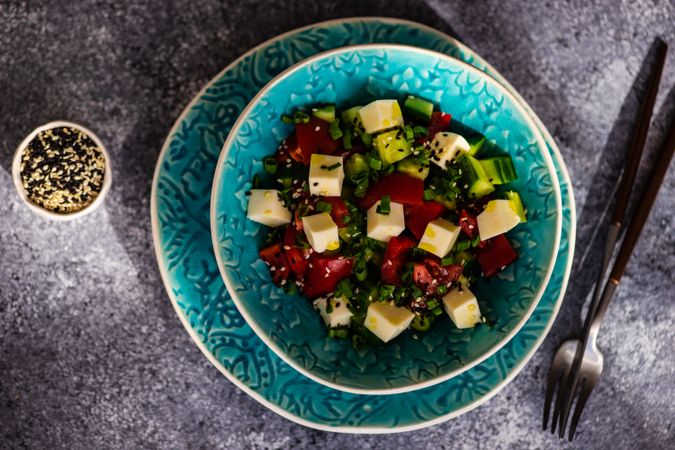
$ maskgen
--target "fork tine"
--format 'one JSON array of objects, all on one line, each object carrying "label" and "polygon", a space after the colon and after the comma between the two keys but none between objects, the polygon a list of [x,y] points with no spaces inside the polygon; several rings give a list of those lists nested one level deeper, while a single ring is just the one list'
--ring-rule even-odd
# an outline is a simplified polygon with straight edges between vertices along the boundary
[{"label": "fork tine", "polygon": [[[559,415],[558,434],[559,438],[564,438],[565,431],[566,430],[570,412],[578,392],[581,384],[581,379],[575,383],[572,378],[568,378],[567,384],[573,384],[570,386],[564,386],[564,392],[560,406]],[[571,369],[567,371],[570,376]]]},{"label": "fork tine", "polygon": [[551,434],[555,434],[558,425],[559,419],[559,415],[564,405],[565,391],[567,386],[568,378],[570,371],[570,367],[565,364],[560,371],[558,386],[555,403],[553,415],[551,423]]},{"label": "fork tine", "polygon": [[583,411],[586,403],[592,392],[595,385],[596,379],[583,378],[581,386],[581,391],[575,407],[575,409],[570,426],[568,437],[569,441],[572,441],[580,418]]},{"label": "fork tine", "polygon": [[[554,364],[555,362],[555,358],[549,369],[547,383],[547,387],[546,392],[543,419],[543,430],[546,430],[550,413],[550,410],[554,392],[555,392],[560,380],[562,374],[562,370],[555,370]],[[555,426],[555,420],[552,425]]]}]

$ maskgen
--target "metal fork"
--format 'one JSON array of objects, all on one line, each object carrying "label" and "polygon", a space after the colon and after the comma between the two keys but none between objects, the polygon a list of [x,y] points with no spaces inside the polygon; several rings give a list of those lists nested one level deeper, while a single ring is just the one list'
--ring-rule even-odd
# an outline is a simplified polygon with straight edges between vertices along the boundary
[{"label": "metal fork", "polygon": [[[597,347],[596,340],[603,319],[608,306],[619,285],[626,267],[656,198],[660,187],[666,175],[670,162],[675,151],[675,120],[673,121],[665,143],[660,152],[652,172],[647,186],[639,201],[639,206],[626,232],[626,236],[622,244],[596,310],[590,327],[584,338],[583,353],[578,368],[573,365],[568,379],[569,395],[566,399],[565,407],[561,410],[559,435],[562,439],[564,435],[568,415],[578,391],[578,396],[568,435],[570,441],[573,439],[580,417],[587,401],[603,369],[603,355]],[[576,377],[572,378],[575,369],[579,370]]]},{"label": "metal fork", "polygon": [[[656,69],[650,79],[647,95],[642,106],[617,195],[617,199],[606,241],[602,267],[594,290],[591,304],[584,325],[584,335],[582,340],[569,340],[563,343],[556,353],[549,369],[543,419],[543,429],[547,428],[551,404],[557,389],[555,406],[550,430],[554,434],[559,423],[559,436],[563,438],[572,403],[579,393],[570,429],[569,439],[572,440],[581,414],[603,367],[603,357],[596,344],[598,331],[608,305],[617,287],[631,253],[650,210],[668,166],[672,152],[672,147],[669,154],[668,148],[675,146],[675,126],[671,130],[652,175],[650,185],[645,191],[640,201],[640,207],[628,231],[609,280],[602,291],[604,277],[617,241],[633,183],[641,157],[664,64],[667,51],[666,43],[660,40],[659,44]],[[665,162],[664,168],[659,167]]]}]

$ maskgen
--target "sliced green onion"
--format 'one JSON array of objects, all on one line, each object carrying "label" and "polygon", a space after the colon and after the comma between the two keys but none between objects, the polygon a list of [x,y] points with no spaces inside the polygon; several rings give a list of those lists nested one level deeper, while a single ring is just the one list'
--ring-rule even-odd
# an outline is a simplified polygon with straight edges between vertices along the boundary
[{"label": "sliced green onion", "polygon": [[282,122],[287,124],[291,124],[295,123],[295,122],[294,118],[288,115],[284,114],[282,114],[281,117]]},{"label": "sliced green onion", "polygon": [[438,294],[443,295],[447,293],[447,286],[443,285],[439,285],[437,289]]},{"label": "sliced green onion", "polygon": [[332,139],[336,140],[343,136],[343,133],[340,127],[339,123],[339,119],[337,119],[330,123],[329,129],[329,133]]},{"label": "sliced green onion", "polygon": [[369,148],[372,147],[373,140],[372,136],[364,132],[360,135],[362,141],[365,146]]},{"label": "sliced green onion", "polygon": [[424,295],[423,291],[416,286],[413,286],[411,290],[411,297],[415,299],[420,298]]},{"label": "sliced green onion", "polygon": [[454,259],[452,256],[448,256],[446,257],[441,259],[441,265],[446,266],[451,265],[454,263]]},{"label": "sliced green onion", "polygon": [[347,129],[345,133],[343,133],[343,147],[347,150],[353,149],[352,148],[352,131],[351,129]]},{"label": "sliced green onion", "polygon": [[426,302],[429,309],[433,310],[434,308],[438,307],[438,303],[434,298],[427,300],[427,302]]},{"label": "sliced green onion", "polygon": [[358,281],[365,281],[367,277],[368,273],[367,266],[365,259],[360,258],[356,260],[356,262],[354,266],[354,272],[353,272],[356,277]]},{"label": "sliced green onion", "polygon": [[253,176],[252,183],[252,188],[254,189],[259,187],[261,182],[261,179],[259,175],[257,174]]},{"label": "sliced green onion", "polygon": [[415,260],[420,260],[425,257],[427,256],[427,252],[424,250],[418,247],[414,247],[409,250],[409,254],[412,259]]},{"label": "sliced green onion", "polygon": [[391,207],[390,202],[391,198],[390,195],[383,195],[381,198],[380,203],[376,209],[376,213],[384,215],[389,215],[391,211]]},{"label": "sliced green onion", "polygon": [[431,312],[436,316],[438,316],[442,314],[443,312],[441,308],[440,307],[436,307],[436,308],[431,309]]},{"label": "sliced green onion", "polygon": [[318,201],[316,205],[316,210],[320,212],[324,212],[328,213],[331,212],[332,208],[332,204],[327,202],[322,201]]},{"label": "sliced green onion", "polygon": [[334,328],[328,328],[328,336],[332,338],[341,339],[345,339],[348,337],[348,333],[349,331],[347,327],[338,327]]},{"label": "sliced green onion", "polygon": [[413,132],[416,137],[419,136],[428,134],[428,130],[427,127],[417,125],[413,127]]},{"label": "sliced green onion", "polygon": [[275,157],[270,156],[265,158],[264,158],[263,162],[264,170],[269,174],[275,174],[277,171],[278,167],[278,163]]},{"label": "sliced green onion", "polygon": [[394,291],[396,287],[395,285],[383,284],[382,284],[379,289],[379,296],[381,301],[387,300],[388,299],[393,296]]},{"label": "sliced green onion", "polygon": [[407,143],[411,143],[413,142],[415,138],[413,128],[408,125],[407,125],[403,127],[403,129]]},{"label": "sliced green onion", "polygon": [[434,190],[432,189],[425,189],[423,194],[423,198],[425,201],[429,201],[435,198],[436,194]]},{"label": "sliced green onion", "polygon": [[375,170],[380,170],[382,167],[382,161],[372,155],[367,155],[367,158],[369,167]]},{"label": "sliced green onion", "polygon": [[310,116],[304,112],[300,111],[296,111],[293,116],[294,121],[296,124],[303,123],[308,123],[310,120]]},{"label": "sliced green onion", "polygon": [[344,297],[351,300],[354,296],[352,285],[349,279],[341,279],[338,283],[334,292],[335,298]]},{"label": "sliced green onion", "polygon": [[338,162],[328,166],[322,165],[320,166],[321,168],[322,169],[330,171],[334,170],[340,167],[341,165],[342,164]]}]

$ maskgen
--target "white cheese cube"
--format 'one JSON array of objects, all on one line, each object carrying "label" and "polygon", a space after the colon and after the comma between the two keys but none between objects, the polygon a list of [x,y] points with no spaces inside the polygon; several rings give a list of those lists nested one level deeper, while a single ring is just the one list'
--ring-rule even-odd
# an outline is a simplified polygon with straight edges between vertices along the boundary
[{"label": "white cheese cube", "polygon": [[475,296],[468,288],[460,286],[447,293],[443,298],[443,303],[447,313],[454,324],[458,329],[471,328],[476,324],[481,322],[481,314],[478,303]]},{"label": "white cheese cube", "polygon": [[387,242],[393,237],[397,236],[405,230],[405,222],[403,205],[395,202],[390,202],[390,211],[387,215],[378,213],[377,208],[381,202],[379,201],[367,211],[367,236],[378,241]]},{"label": "white cheese cube", "polygon": [[309,179],[309,187],[311,195],[322,196],[331,196],[340,197],[344,175],[343,158],[340,156],[336,156],[316,154],[312,154],[310,162]]},{"label": "white cheese cube", "polygon": [[446,220],[438,218],[428,223],[423,236],[418,245],[418,247],[431,253],[443,259],[449,253],[458,237],[460,232],[461,228]]},{"label": "white cheese cube", "polygon": [[272,189],[252,189],[249,198],[247,213],[247,217],[254,221],[267,226],[274,227],[290,223],[291,217],[291,213],[283,204],[279,198],[279,191]]},{"label": "white cheese cube", "polygon": [[446,168],[446,163],[455,160],[461,153],[469,151],[471,147],[464,137],[458,134],[449,132],[438,132],[434,137],[431,143],[432,156],[431,160],[440,167],[445,170]]},{"label": "white cheese cube", "polygon": [[507,232],[520,223],[520,217],[515,206],[511,200],[490,200],[483,211],[477,217],[477,223],[481,241],[483,241]]},{"label": "white cheese cube", "polygon": [[404,307],[398,307],[386,302],[375,302],[370,305],[368,309],[364,324],[370,331],[383,341],[387,342],[394,338],[408,328],[415,315],[411,311]]},{"label": "white cheese cube", "polygon": [[308,241],[316,253],[322,253],[327,250],[335,250],[339,248],[339,238],[337,226],[331,217],[328,213],[323,212],[318,214],[302,217],[303,228]]},{"label": "white cheese cube", "polygon": [[[324,297],[321,297],[316,299],[313,303],[315,309],[318,310],[325,323],[328,327],[349,326],[351,316],[353,315],[349,309],[347,299],[343,297],[337,298],[330,298],[330,300]],[[329,301],[332,308],[331,312],[325,311]]]},{"label": "white cheese cube", "polygon": [[366,132],[370,134],[393,127],[402,126],[404,123],[403,116],[397,100],[376,100],[365,106],[359,110],[359,115]]}]

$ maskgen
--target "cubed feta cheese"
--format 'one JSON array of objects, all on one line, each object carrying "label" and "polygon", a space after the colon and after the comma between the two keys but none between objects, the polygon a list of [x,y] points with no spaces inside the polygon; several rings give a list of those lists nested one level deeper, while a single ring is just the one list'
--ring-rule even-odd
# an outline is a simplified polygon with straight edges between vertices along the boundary
[{"label": "cubed feta cheese", "polygon": [[[324,297],[321,297],[316,299],[313,303],[315,309],[318,310],[326,325],[329,327],[348,326],[350,323],[350,319],[353,314],[351,312],[348,307],[348,303],[347,299],[343,297],[337,298],[330,298],[330,300]],[[331,312],[327,312],[326,310],[329,300],[332,308]]]},{"label": "cubed feta cheese", "polygon": [[250,192],[247,214],[248,218],[254,221],[267,226],[274,227],[289,223],[291,219],[291,213],[283,204],[279,198],[279,191],[272,189],[252,189]]},{"label": "cubed feta cheese", "polygon": [[477,223],[481,241],[489,239],[493,237],[507,232],[520,223],[520,217],[518,213],[516,205],[510,200],[490,200],[483,211],[477,217]]},{"label": "cubed feta cheese", "polygon": [[458,134],[449,132],[438,132],[434,137],[431,143],[432,156],[431,160],[440,167],[445,170],[446,168],[446,163],[455,160],[461,153],[469,151],[471,147],[464,137]]},{"label": "cubed feta cheese", "polygon": [[364,324],[370,331],[383,341],[387,342],[394,338],[408,328],[415,315],[411,311],[404,307],[398,307],[386,302],[375,302],[370,305],[368,309]]},{"label": "cubed feta cheese", "polygon": [[365,106],[359,110],[359,115],[366,132],[370,134],[383,130],[404,125],[403,115],[397,100],[376,100]]},{"label": "cubed feta cheese", "polygon": [[367,211],[367,236],[378,241],[387,242],[393,237],[397,236],[405,230],[405,222],[403,205],[395,202],[390,202],[390,211],[387,215],[378,213],[377,208],[381,202],[379,201]]},{"label": "cubed feta cheese", "polygon": [[419,243],[419,247],[443,259],[449,253],[458,237],[461,229],[449,221],[439,218],[428,223],[423,236]]},{"label": "cubed feta cheese", "polygon": [[468,288],[460,286],[448,292],[443,298],[443,303],[447,313],[456,327],[460,329],[471,328],[477,323],[481,323],[481,314],[477,300],[474,294]]},{"label": "cubed feta cheese", "polygon": [[309,187],[311,195],[324,196],[334,196],[339,197],[341,193],[344,176],[343,157],[339,156],[335,156],[318,154],[312,154],[310,162],[309,181]]},{"label": "cubed feta cheese", "polygon": [[339,248],[339,238],[337,226],[329,214],[325,212],[309,216],[302,217],[303,228],[308,241],[315,252],[322,253],[327,250],[335,250]]}]

